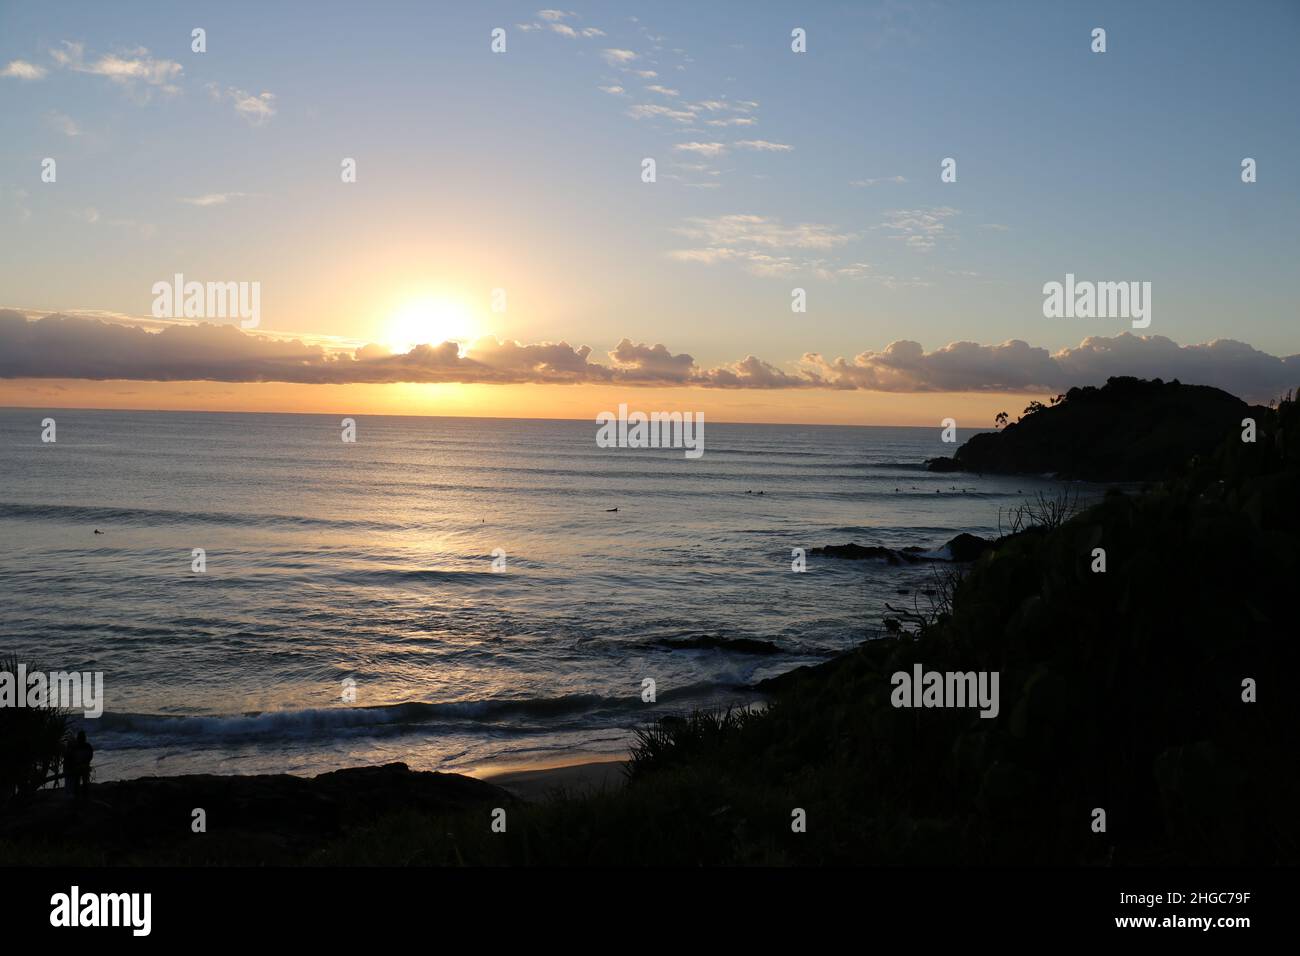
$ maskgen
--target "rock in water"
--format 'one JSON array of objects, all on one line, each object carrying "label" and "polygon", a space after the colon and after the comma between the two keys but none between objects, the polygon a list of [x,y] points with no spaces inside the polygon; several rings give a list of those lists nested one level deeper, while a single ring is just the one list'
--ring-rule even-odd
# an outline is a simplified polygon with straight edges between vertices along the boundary
[{"label": "rock in water", "polygon": [[976,560],[987,550],[993,546],[994,542],[978,536],[967,533],[962,533],[950,540],[946,546],[954,562],[970,562]]}]

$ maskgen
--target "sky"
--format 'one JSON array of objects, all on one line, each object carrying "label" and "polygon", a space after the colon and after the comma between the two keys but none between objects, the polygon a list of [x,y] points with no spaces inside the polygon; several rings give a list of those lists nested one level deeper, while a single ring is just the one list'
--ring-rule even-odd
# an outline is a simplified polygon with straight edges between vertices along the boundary
[{"label": "sky", "polygon": [[[617,405],[700,411],[717,420],[989,425],[995,412],[1119,373],[1213,383],[1260,402],[1300,383],[1300,340],[1291,285],[1297,261],[1300,3],[604,3],[549,9],[534,3],[0,3],[0,404],[586,418]],[[1135,328],[1127,317],[1045,317],[1044,285],[1070,275],[1099,282],[1150,282],[1150,325]],[[156,286],[180,273],[187,281],[258,284],[257,327],[223,316],[156,315]],[[1256,182],[1241,181],[1244,158],[1255,159]],[[955,182],[940,178],[945,158],[955,159]],[[192,49],[194,28],[205,30],[206,51]]]}]

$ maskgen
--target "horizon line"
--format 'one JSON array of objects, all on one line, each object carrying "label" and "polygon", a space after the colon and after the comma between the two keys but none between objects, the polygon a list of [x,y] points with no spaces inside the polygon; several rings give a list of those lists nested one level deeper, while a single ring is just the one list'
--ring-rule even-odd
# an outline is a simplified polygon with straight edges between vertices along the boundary
[{"label": "horizon line", "polygon": [[[238,415],[288,415],[310,417],[331,417],[338,415],[360,418],[412,418],[467,419],[494,421],[579,422],[596,423],[594,419],[543,417],[476,415],[440,415],[434,414],[346,412],[259,411],[216,409],[121,408],[74,406],[42,404],[38,405],[0,405],[0,412],[22,410],[97,411],[131,413]],[[935,425],[879,424],[852,424],[813,422],[762,422],[710,419],[709,423],[745,426],[844,428],[943,428],[942,422]],[[983,429],[957,426],[958,431],[993,431],[997,429]]]}]

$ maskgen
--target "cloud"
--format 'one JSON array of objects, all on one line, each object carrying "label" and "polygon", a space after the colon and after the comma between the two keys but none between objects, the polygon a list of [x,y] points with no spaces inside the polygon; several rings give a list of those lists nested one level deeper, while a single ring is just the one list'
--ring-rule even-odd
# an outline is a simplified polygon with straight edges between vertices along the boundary
[{"label": "cloud", "polygon": [[652,346],[636,343],[624,337],[608,355],[620,374],[660,381],[688,382],[696,370],[693,358],[688,354],[672,355],[662,343]]},{"label": "cloud", "polygon": [[831,227],[813,223],[805,223],[788,226],[775,219],[755,215],[734,214],[710,218],[704,217],[689,218],[675,232],[701,243],[696,247],[669,251],[668,257],[677,261],[707,265],[734,264],[757,276],[776,277],[809,274],[824,278],[861,278],[863,264],[856,264],[847,269],[828,264],[821,258],[808,256],[809,251],[826,251],[857,238],[857,234],[840,232]]},{"label": "cloud", "polygon": [[[678,122],[685,123],[693,121],[696,117],[694,113],[677,110],[670,107],[656,104],[639,104],[631,107],[627,110],[628,115],[638,119],[645,118],[666,118]],[[707,144],[686,144],[689,146],[702,147]],[[683,149],[687,147],[680,145],[674,148]]]},{"label": "cloud", "polygon": [[703,100],[692,104],[692,109],[703,109],[711,113],[719,113],[725,111],[729,111],[737,113],[753,113],[758,107],[758,100]]},{"label": "cloud", "polygon": [[992,391],[1018,392],[1035,391],[1061,392],[1075,386],[1103,383],[1108,377],[1120,375],[1181,380],[1193,384],[1213,385],[1251,401],[1266,401],[1300,384],[1300,355],[1278,358],[1236,340],[1222,339],[1198,345],[1181,346],[1164,336],[1138,336],[1125,332],[1112,337],[1091,336],[1078,346],[1053,353],[1016,339],[996,346],[960,341],[928,353],[915,341],[898,341],[879,352],[865,351],[850,361],[839,359],[829,362],[813,352],[804,356],[804,363],[811,373],[837,387],[897,392]]},{"label": "cloud", "polygon": [[374,345],[351,351],[332,350],[318,344],[244,332],[234,325],[169,325],[156,332],[94,319],[54,315],[30,322],[17,312],[0,310],[0,377],[111,379],[170,381],[197,380],[233,382],[279,381],[309,384],[409,382],[554,382],[608,380],[609,369],[587,363],[588,347],[574,349],[564,343],[529,345],[485,339],[472,344],[473,358],[462,356],[456,342],[417,347],[405,355],[394,355]]},{"label": "cloud", "polygon": [[1279,358],[1260,351],[1240,340],[1220,339],[1198,345],[1181,346],[1165,336],[1138,337],[1128,332],[1113,337],[1093,336],[1086,339],[1076,348],[1063,350],[1054,357],[1062,370],[1062,382],[1074,385],[1091,383],[1099,375],[1128,375],[1142,377],[1176,378],[1189,383],[1214,385],[1252,400],[1264,401],[1300,384],[1300,355]]},{"label": "cloud", "polygon": [[916,341],[899,340],[879,351],[863,351],[851,359],[828,360],[812,351],[786,369],[751,355],[737,362],[710,368],[700,367],[691,355],[623,338],[608,354],[610,365],[592,361],[592,348],[563,342],[527,344],[485,336],[462,348],[453,342],[419,346],[404,354],[394,354],[379,345],[344,348],[324,342],[242,331],[235,325],[152,323],[153,329],[90,317],[51,314],[30,322],[21,312],[0,309],[0,378],[175,381],[278,382],[309,384],[422,382],[575,384],[582,383],[763,389],[821,388],[910,393],[963,391],[1043,394],[1101,382],[1118,374],[1217,386],[1251,401],[1266,401],[1300,384],[1300,355],[1277,358],[1238,341],[1225,339],[1184,347],[1163,336],[1138,337],[1130,333],[1086,338],[1079,346],[1052,353],[1017,339],[993,346],[959,341],[927,353]]},{"label": "cloud", "polygon": [[231,192],[227,193],[215,193],[194,197],[182,197],[178,201],[195,206],[204,207],[227,204],[230,199],[243,197],[249,194],[241,192]]},{"label": "cloud", "polygon": [[817,383],[806,375],[786,373],[777,367],[751,355],[735,364],[702,371],[698,377],[699,383],[713,387],[730,388],[771,389],[814,387]]},{"label": "cloud", "polygon": [[562,22],[567,19],[577,18],[577,13],[550,9],[546,9],[537,12],[536,16],[545,23],[517,23],[516,26],[522,31],[527,32],[545,29],[569,38],[590,38],[607,36],[604,31],[595,27],[578,28]]},{"label": "cloud", "polygon": [[98,380],[269,382],[316,384],[421,382],[530,383],[626,382],[632,384],[663,384],[681,381],[681,368],[694,366],[690,357],[673,357],[661,346],[647,347],[624,340],[619,346],[620,364],[616,369],[591,361],[589,346],[574,347],[565,342],[528,344],[485,337],[470,343],[463,352],[456,342],[417,346],[406,354],[393,354],[381,346],[369,345],[354,349],[332,349],[320,344],[243,331],[233,324],[166,324],[158,331],[91,318],[54,314],[31,322],[14,310],[0,310],[0,378],[68,378]]},{"label": "cloud", "polygon": [[816,353],[805,354],[803,362],[834,387],[893,392],[976,391],[982,390],[1017,391],[1032,387],[1051,388],[1059,373],[1046,349],[1030,347],[1027,343],[1017,340],[994,346],[985,346],[970,342],[956,342],[928,354],[916,341],[902,340],[891,344],[883,350],[862,352],[850,361],[840,358],[828,362]]},{"label": "cloud", "polygon": [[615,66],[620,66],[625,65],[638,58],[638,54],[630,50],[615,48],[602,50],[601,56],[609,64]]},{"label": "cloud", "polygon": [[0,72],[0,77],[16,78],[23,81],[32,81],[44,78],[48,72],[46,68],[21,60],[12,60]]},{"label": "cloud", "polygon": [[954,239],[957,235],[949,229],[946,220],[960,214],[958,210],[948,207],[932,207],[922,209],[889,211],[882,226],[893,233],[889,238],[903,241],[908,247],[924,252],[930,251],[941,241]]},{"label": "cloud", "polygon": [[828,226],[812,223],[785,226],[778,219],[748,214],[732,214],[715,217],[694,217],[686,220],[687,224],[677,230],[680,234],[705,241],[714,246],[816,249],[828,249],[857,238],[857,234],[840,232]]},{"label": "cloud", "polygon": [[727,150],[726,145],[722,143],[687,142],[675,144],[673,148],[679,151],[696,153],[703,156],[713,157],[725,154]]},{"label": "cloud", "polygon": [[683,262],[711,265],[722,263],[736,263],[750,266],[753,273],[764,275],[787,275],[797,272],[797,267],[789,257],[775,257],[769,254],[746,250],[722,247],[707,247],[672,250],[667,254],[669,258]]},{"label": "cloud", "polygon": [[239,115],[254,126],[262,126],[276,115],[275,94],[264,92],[254,95],[240,89],[232,88],[222,89],[215,84],[208,84],[207,88],[215,102],[230,101]]},{"label": "cloud", "polygon": [[786,152],[795,149],[792,145],[776,143],[763,140],[743,140],[735,143],[735,146],[742,149],[769,152]]},{"label": "cloud", "polygon": [[821,274],[826,278],[870,279],[883,283],[887,282],[891,277],[877,275],[872,272],[872,267],[869,263],[861,262],[855,262],[822,270]]},{"label": "cloud", "polygon": [[180,93],[180,88],[176,84],[182,72],[182,66],[176,61],[151,58],[146,48],[140,47],[119,53],[106,53],[89,62],[85,58],[85,44],[63,40],[61,48],[51,49],[50,54],[57,66],[76,72],[102,76],[117,84],[130,88],[140,84],[158,89],[169,94]]},{"label": "cloud", "polygon": [[[701,112],[711,114],[704,123],[713,127],[747,127],[757,124],[752,115],[760,104],[753,100],[732,100],[725,96],[689,104],[681,100],[681,91],[664,83],[655,82],[645,85],[645,91],[671,101],[667,103],[639,104],[626,109],[625,114],[635,119],[662,119],[684,126],[689,133],[704,135],[699,125]],[[600,54],[605,63],[627,76],[649,81],[657,81],[660,75],[657,69],[641,68],[652,64],[663,70],[670,64],[659,65],[659,56],[664,56],[666,38],[650,33],[634,16],[629,18],[643,38],[651,44],[646,54],[622,47],[604,48]],[[723,143],[690,142],[674,144],[673,149],[713,158],[724,155],[732,148]],[[786,153],[794,148],[790,145],[760,140],[745,140],[736,144],[735,149]],[[619,96],[627,91],[607,76],[601,78],[605,84],[599,89]],[[705,189],[720,189],[720,182],[714,181],[682,182],[686,188]],[[693,62],[683,49],[674,47],[672,53],[688,62]],[[552,21],[574,15],[551,10]],[[664,125],[658,127],[662,132],[674,128]],[[678,62],[674,67],[680,71],[685,67]],[[723,171],[713,171],[709,175],[718,176]]]}]

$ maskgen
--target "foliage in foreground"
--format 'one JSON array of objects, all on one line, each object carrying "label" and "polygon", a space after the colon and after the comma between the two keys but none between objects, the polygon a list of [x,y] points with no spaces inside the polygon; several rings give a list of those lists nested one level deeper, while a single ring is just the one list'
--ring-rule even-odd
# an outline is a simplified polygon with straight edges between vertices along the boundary
[{"label": "foliage in foreground", "polygon": [[[0,807],[14,799],[29,795],[57,775],[68,725],[67,714],[56,707],[0,706]],[[0,671],[13,676],[12,680],[16,682],[20,663],[15,655],[0,658]],[[36,672],[38,668],[30,666],[28,672]]]}]

